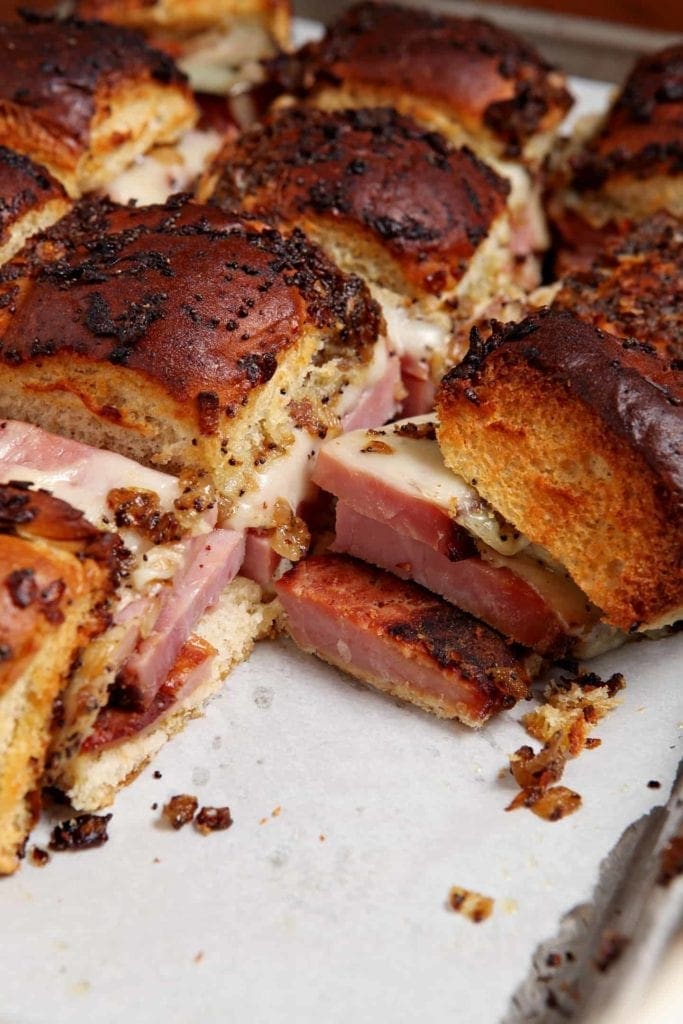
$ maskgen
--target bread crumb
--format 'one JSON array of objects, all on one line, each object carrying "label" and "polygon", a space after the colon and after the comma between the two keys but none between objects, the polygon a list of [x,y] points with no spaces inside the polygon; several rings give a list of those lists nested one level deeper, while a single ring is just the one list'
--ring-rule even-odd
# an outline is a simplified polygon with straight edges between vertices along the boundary
[{"label": "bread crumb", "polygon": [[178,830],[190,822],[191,822],[197,810],[198,805],[198,801],[196,797],[188,794],[180,794],[172,797],[162,810],[162,816],[167,820],[174,830]]},{"label": "bread crumb", "polygon": [[578,756],[585,749],[595,749],[602,741],[589,735],[596,724],[620,703],[616,695],[625,686],[622,674],[614,673],[606,682],[592,672],[580,672],[575,679],[561,678],[550,683],[544,693],[545,703],[525,715],[522,720],[528,734],[543,743],[542,749],[536,752],[530,745],[523,745],[509,757],[509,769],[520,787],[520,791],[505,809],[509,811],[524,806],[545,820],[556,821],[578,810],[582,801],[579,794],[563,786],[554,785],[562,778],[568,760]]},{"label": "bread crumb", "polygon": [[196,817],[194,823],[195,827],[201,834],[206,835],[212,832],[226,830],[232,826],[233,821],[229,807],[202,807]]},{"label": "bread crumb", "polygon": [[458,886],[454,886],[450,888],[448,900],[449,907],[454,911],[466,917],[474,923],[480,923],[486,919],[492,914],[494,906],[494,899]]}]

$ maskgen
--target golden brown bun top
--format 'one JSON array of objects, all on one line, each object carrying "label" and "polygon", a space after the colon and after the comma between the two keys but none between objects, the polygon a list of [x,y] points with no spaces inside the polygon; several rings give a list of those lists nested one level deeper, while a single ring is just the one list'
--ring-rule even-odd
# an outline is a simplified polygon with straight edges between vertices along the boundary
[{"label": "golden brown bun top", "polygon": [[26,484],[0,485],[0,694],[10,685],[21,670],[21,663],[37,649],[63,621],[70,604],[88,582],[88,573],[83,571],[85,562],[92,560],[105,572],[97,576],[97,584],[102,587],[102,579],[108,580],[103,593],[113,591],[125,554],[120,540],[116,535],[100,531],[90,524],[79,511],[44,491],[31,491]]},{"label": "golden brown bun top", "polygon": [[568,310],[597,327],[623,338],[634,338],[650,346],[665,360],[683,361],[683,224],[667,214],[661,213],[644,222],[627,235],[609,240],[603,231],[600,249],[589,268],[569,273],[553,302],[553,308]]},{"label": "golden brown bun top", "polygon": [[[175,197],[164,205],[140,208],[118,207],[103,200],[80,205],[45,237],[50,238],[0,271],[0,360],[15,366],[73,352],[78,360],[126,367],[156,382],[176,401],[201,401],[208,394],[232,415],[250,392],[271,379],[281,358],[297,345],[302,332],[315,328],[337,330],[349,353],[364,356],[382,328],[379,309],[360,279],[342,273],[298,231],[287,239],[256,221],[189,202],[187,197]],[[214,433],[214,423],[202,424],[203,433]],[[48,246],[56,252],[56,258],[44,258]]]},{"label": "golden brown bun top", "polygon": [[178,31],[195,31],[217,25],[233,16],[237,18],[268,18],[277,7],[289,11],[289,0],[209,0],[76,0],[75,13],[84,18],[98,18],[115,23],[144,29],[163,28]]},{"label": "golden brown bun top", "polygon": [[54,199],[66,199],[66,194],[60,183],[44,168],[25,156],[0,145],[0,239],[2,239],[7,229],[22,216]]},{"label": "golden brown bun top", "polygon": [[98,22],[86,22],[75,19],[60,21],[30,16],[25,23],[0,24],[0,116],[10,110],[17,116],[26,116],[80,148],[87,146],[90,129],[98,98],[105,100],[110,89],[127,81],[133,86],[141,79],[185,87],[185,78],[168,56],[147,46],[139,35],[126,29]]},{"label": "golden brown bun top", "polygon": [[599,132],[588,144],[585,150],[575,158],[573,186],[580,191],[597,189],[614,173],[626,173],[641,177],[657,174],[683,175],[683,43],[640,59],[627,79]]},{"label": "golden brown bun top", "polygon": [[262,127],[255,128],[236,141],[225,154],[226,167],[215,194],[216,202],[242,201],[250,211],[292,225],[301,220],[328,220],[358,227],[391,253],[409,279],[429,292],[440,292],[454,284],[466,269],[468,259],[486,237],[493,221],[504,209],[509,185],[466,149],[453,150],[439,134],[421,129],[411,120],[386,107],[329,112],[306,107],[288,109]]},{"label": "golden brown bun top", "polygon": [[621,340],[580,320],[569,312],[550,309],[536,312],[518,324],[498,325],[488,342],[480,343],[475,336],[465,361],[444,376],[437,398],[437,407],[442,424],[458,413],[458,405],[464,401],[479,404],[478,388],[485,370],[509,361],[523,374],[524,365],[531,367],[556,383],[599,416],[609,432],[623,438],[659,479],[662,500],[679,515],[683,501],[683,378],[666,367],[650,348],[632,340]]},{"label": "golden brown bun top", "polygon": [[450,106],[457,118],[458,112],[478,121],[504,144],[509,155],[517,155],[531,136],[558,123],[572,103],[562,76],[551,68],[532,47],[500,28],[480,19],[465,19],[391,4],[359,3],[347,10],[328,30],[321,42],[308,44],[291,57],[276,58],[271,67],[285,89],[302,95],[326,84],[383,86],[414,94]]}]

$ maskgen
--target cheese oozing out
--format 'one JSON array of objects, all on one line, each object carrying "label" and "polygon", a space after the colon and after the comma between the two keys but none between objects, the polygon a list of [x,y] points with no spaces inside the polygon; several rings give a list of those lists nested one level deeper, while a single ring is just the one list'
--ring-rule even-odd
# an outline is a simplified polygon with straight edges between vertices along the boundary
[{"label": "cheese oozing out", "polygon": [[625,638],[622,632],[595,620],[598,616],[585,595],[548,551],[528,539],[507,522],[462,478],[446,467],[437,440],[427,435],[435,422],[434,414],[406,419],[377,431],[358,430],[326,442],[325,449],[348,470],[362,477],[370,473],[384,486],[409,501],[415,497],[442,510],[474,538],[480,557],[494,565],[511,570],[528,582],[567,623],[576,622],[582,624],[567,631],[579,637],[575,652],[579,657],[593,657],[622,643]]},{"label": "cheese oozing out", "polygon": [[133,200],[140,206],[164,203],[171,194],[188,190],[221,148],[222,138],[219,132],[208,129],[190,129],[173,145],[159,146],[140,156],[127,168],[106,186],[105,193],[112,201],[125,205]]}]

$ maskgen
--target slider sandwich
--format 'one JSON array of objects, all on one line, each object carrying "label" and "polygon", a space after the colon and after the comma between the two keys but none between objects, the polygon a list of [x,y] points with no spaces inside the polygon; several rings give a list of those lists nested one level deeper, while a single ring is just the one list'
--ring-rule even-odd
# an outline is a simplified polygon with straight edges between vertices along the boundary
[{"label": "slider sandwich", "polygon": [[419,412],[432,408],[435,386],[447,368],[463,356],[460,342],[473,318],[497,310],[502,296],[520,293],[521,271],[511,247],[511,226],[507,183],[468,149],[454,149],[440,135],[387,108],[324,111],[305,107],[285,109],[226,146],[214,173],[204,181],[199,195],[226,209],[244,208],[289,232],[299,226],[344,270],[362,276],[384,312],[391,344],[400,355],[403,381],[408,393],[405,412]]},{"label": "slider sandwich", "polygon": [[548,242],[540,201],[539,171],[560,123],[572,103],[562,73],[548,65],[533,48],[505,30],[481,20],[460,18],[390,3],[361,3],[353,5],[328,27],[323,39],[272,61],[270,70],[282,90],[308,104],[330,110],[357,107],[390,106],[432,131],[438,131],[456,146],[467,145],[511,182],[510,204],[514,214],[514,247],[520,257],[546,249]]},{"label": "slider sandwich", "polygon": [[93,18],[142,31],[151,45],[168,52],[188,76],[194,90],[222,95],[261,80],[259,61],[288,46],[291,14],[289,0],[150,0],[75,0],[73,11],[80,17]]},{"label": "slider sandwich", "polygon": [[648,345],[664,360],[680,362],[683,358],[683,222],[661,211],[640,223],[627,233],[605,240],[588,268],[570,270],[558,285],[551,301],[554,309],[566,310],[601,329],[624,339],[635,338],[642,344]]},{"label": "slider sandwich", "polygon": [[548,214],[561,248],[559,256],[561,269],[570,261],[587,263],[603,248],[606,234],[621,234],[660,211],[683,220],[683,45],[679,44],[641,58],[636,64],[604,118],[587,134],[580,132],[567,149],[555,158],[548,204]]},{"label": "slider sandwich", "polygon": [[38,165],[27,157],[0,145],[0,265],[4,264],[18,252],[30,237],[48,228],[68,212],[72,205],[62,186],[45,168]]},{"label": "slider sandwich", "polygon": [[78,654],[101,630],[105,608],[116,585],[120,542],[112,534],[102,535],[73,508],[43,492],[34,492],[24,485],[0,485],[0,875],[16,871],[29,833],[39,813],[43,769],[52,723],[54,706]]},{"label": "slider sandwich", "polygon": [[566,273],[559,281],[540,287],[529,295],[507,298],[495,319],[488,316],[477,319],[475,327],[482,338],[489,337],[498,320],[521,320],[531,312],[545,306],[572,313],[593,326],[623,339],[637,339],[642,346],[648,346],[663,360],[679,367],[683,354],[683,222],[661,211],[624,233],[606,234],[599,251],[591,253],[590,260],[567,259],[564,253],[560,262],[566,266]]},{"label": "slider sandwich", "polygon": [[152,145],[173,142],[197,120],[197,109],[185,79],[166,55],[147,47],[137,33],[97,22],[59,21],[28,16],[24,23],[0,25],[0,143],[27,156],[47,168],[73,198],[103,187]]},{"label": "slider sandwich", "polygon": [[369,425],[383,422],[395,412],[396,360],[390,360],[380,310],[359,278],[343,274],[299,232],[286,238],[260,222],[178,198],[161,207],[124,208],[102,201],[82,205],[0,272],[0,415],[25,421],[181,476],[188,505],[209,495],[219,503],[219,524],[233,529],[267,530],[264,556],[273,544],[299,558],[308,541],[296,512],[310,493],[310,471],[321,440],[340,431],[351,418]]},{"label": "slider sandwich", "polygon": [[[120,455],[56,436],[24,422],[0,420],[0,491],[10,493],[18,521],[17,530],[34,529],[33,505],[44,511],[36,521],[46,538],[60,538],[59,522],[75,523],[92,545],[116,553],[116,574],[105,598],[98,598],[98,630],[88,633],[88,642],[70,649],[49,702],[60,694],[54,712],[44,781],[62,790],[77,809],[91,811],[110,804],[118,788],[132,779],[170,737],[199,712],[207,698],[217,691],[231,668],[248,656],[256,639],[271,629],[274,607],[262,604],[259,585],[238,575],[245,554],[245,532],[217,526],[217,502],[189,503],[178,478],[140,465]],[[57,515],[53,533],[48,513]],[[42,657],[51,650],[48,636]]]},{"label": "slider sandwich", "polygon": [[[447,656],[425,677],[422,660],[431,635],[418,617],[407,627],[391,614],[384,621],[384,586],[397,600],[416,601],[442,624],[447,608],[468,620],[467,632],[490,629],[513,657],[524,647],[546,660],[592,656],[635,636],[672,627],[682,618],[683,597],[681,508],[683,496],[683,422],[681,381],[648,348],[610,336],[564,312],[540,311],[519,324],[499,325],[486,345],[475,339],[466,359],[445,376],[437,397],[437,419],[422,416],[377,430],[355,431],[325,444],[313,474],[318,485],[337,497],[336,532],[330,553],[300,563],[276,583],[294,641],[361,679],[445,715],[443,695],[449,688]],[[451,713],[472,725],[468,710],[456,701]],[[453,638],[440,652],[460,657],[458,642]],[[421,654],[403,644],[406,634],[418,644]],[[374,610],[365,620],[359,611],[363,601]],[[538,659],[524,662],[527,673],[538,667]],[[334,577],[336,590],[326,589],[327,576]]]}]

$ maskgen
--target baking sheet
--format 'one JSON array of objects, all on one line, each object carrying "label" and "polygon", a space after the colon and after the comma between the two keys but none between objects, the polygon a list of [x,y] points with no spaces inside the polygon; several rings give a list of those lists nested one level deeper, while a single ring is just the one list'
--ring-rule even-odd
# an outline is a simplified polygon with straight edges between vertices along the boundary
[{"label": "baking sheet", "polygon": [[[629,824],[667,798],[681,754],[683,636],[656,643],[642,643],[600,659],[594,667],[603,674],[621,670],[628,680],[621,707],[599,724],[602,745],[569,764],[563,782],[583,795],[583,808],[572,817],[551,825],[524,811],[504,813],[514,789],[510,776],[499,777],[509,754],[527,739],[518,721],[526,706],[503,715],[478,734],[435,719],[365,689],[283,642],[264,644],[234,673],[203,719],[191,724],[115,803],[108,846],[96,851],[55,855],[44,870],[26,863],[18,875],[0,883],[1,934],[0,1019],[4,1024],[91,1022],[292,1022],[461,1021],[465,1024],[491,1024],[501,1019],[538,943],[554,933],[563,914],[591,898],[601,862]],[[236,823],[228,832],[202,837],[190,828],[175,834],[158,822],[162,803],[176,792],[194,793],[203,804],[230,805]],[[496,898],[493,917],[477,926],[447,909],[448,890],[455,883]],[[584,110],[603,104],[607,86],[577,83]],[[38,829],[33,840],[45,843],[48,823]]]}]

